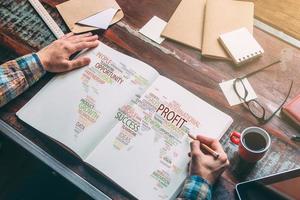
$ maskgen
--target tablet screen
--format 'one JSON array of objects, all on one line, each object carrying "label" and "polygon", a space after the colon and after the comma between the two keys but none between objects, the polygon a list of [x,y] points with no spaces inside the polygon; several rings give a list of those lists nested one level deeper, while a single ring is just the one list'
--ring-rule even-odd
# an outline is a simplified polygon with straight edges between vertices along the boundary
[{"label": "tablet screen", "polygon": [[241,199],[254,200],[276,199],[277,200],[285,199],[292,200],[300,200],[300,169],[296,170],[283,173],[252,181],[240,184],[237,187],[237,191]]}]

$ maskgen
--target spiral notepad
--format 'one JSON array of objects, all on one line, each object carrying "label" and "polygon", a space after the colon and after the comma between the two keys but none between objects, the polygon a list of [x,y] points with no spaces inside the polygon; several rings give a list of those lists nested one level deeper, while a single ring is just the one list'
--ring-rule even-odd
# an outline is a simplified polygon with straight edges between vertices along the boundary
[{"label": "spiral notepad", "polygon": [[231,57],[236,65],[240,65],[253,59],[260,56],[264,53],[264,51],[257,41],[255,39],[249,32],[246,28],[242,28],[237,30],[219,35],[219,39],[224,48],[228,53]]}]

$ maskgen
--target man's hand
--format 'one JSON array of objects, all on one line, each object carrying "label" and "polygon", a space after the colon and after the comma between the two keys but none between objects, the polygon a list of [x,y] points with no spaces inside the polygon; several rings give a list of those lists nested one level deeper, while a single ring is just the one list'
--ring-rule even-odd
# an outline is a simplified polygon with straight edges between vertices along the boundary
[{"label": "man's hand", "polygon": [[[211,184],[213,184],[216,180],[224,171],[228,166],[229,164],[229,160],[228,162],[227,156],[218,140],[215,140],[207,137],[201,136],[197,136],[197,140],[192,141],[190,145],[191,145],[191,162],[189,167],[189,171],[190,175],[196,175],[200,176],[205,179]],[[211,155],[207,152],[201,150],[200,148],[200,144],[201,142],[207,145],[217,152],[219,153],[219,155],[218,159],[216,159]]]},{"label": "man's hand", "polygon": [[69,60],[69,57],[74,53],[82,50],[88,48],[92,48],[97,47],[99,43],[97,35],[93,35],[89,33],[79,35],[75,35],[72,33],[70,33],[57,40],[52,43],[46,47],[40,50],[37,54],[45,70],[51,72],[63,72],[72,70],[76,68],[82,67],[90,63],[90,59],[86,57],[80,57],[73,60]]}]

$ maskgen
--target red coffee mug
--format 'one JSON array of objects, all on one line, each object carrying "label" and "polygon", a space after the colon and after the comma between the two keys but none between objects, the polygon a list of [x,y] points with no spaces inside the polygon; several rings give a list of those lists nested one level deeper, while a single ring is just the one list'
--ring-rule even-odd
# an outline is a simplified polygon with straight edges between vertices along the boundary
[{"label": "red coffee mug", "polygon": [[270,147],[271,143],[271,139],[269,135],[264,129],[257,127],[248,127],[240,133],[235,131],[230,134],[230,139],[234,144],[239,145],[239,147],[238,152],[242,159],[249,162],[255,162],[259,160],[263,157]]}]

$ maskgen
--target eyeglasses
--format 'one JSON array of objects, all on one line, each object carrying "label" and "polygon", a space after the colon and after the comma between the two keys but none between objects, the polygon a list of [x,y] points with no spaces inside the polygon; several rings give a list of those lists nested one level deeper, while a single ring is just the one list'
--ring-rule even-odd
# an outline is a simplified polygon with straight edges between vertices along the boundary
[{"label": "eyeglasses", "polygon": [[[273,117],[274,117],[276,113],[280,110],[287,100],[290,94],[293,85],[293,81],[292,80],[286,97],[279,107],[279,108],[274,111],[271,115],[267,117],[266,110],[262,105],[261,103],[254,99],[252,100],[247,100],[248,94],[249,96],[249,91],[247,90],[243,81],[243,79],[247,78],[274,65],[281,62],[282,61],[278,60],[258,70],[252,72],[241,77],[236,79],[233,83],[233,87],[235,92],[239,98],[243,101],[243,103],[246,107],[257,120],[261,123],[266,123]],[[238,90],[238,85],[242,85],[242,89],[241,86]]]}]

